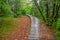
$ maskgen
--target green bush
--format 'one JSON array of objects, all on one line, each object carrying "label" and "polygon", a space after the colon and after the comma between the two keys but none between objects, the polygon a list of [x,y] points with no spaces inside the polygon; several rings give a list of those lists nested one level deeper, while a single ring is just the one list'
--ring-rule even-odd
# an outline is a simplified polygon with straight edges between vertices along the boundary
[{"label": "green bush", "polygon": [[7,17],[12,16],[12,15],[13,11],[12,13],[11,8],[9,4],[8,5],[8,0],[0,0],[0,17]]}]

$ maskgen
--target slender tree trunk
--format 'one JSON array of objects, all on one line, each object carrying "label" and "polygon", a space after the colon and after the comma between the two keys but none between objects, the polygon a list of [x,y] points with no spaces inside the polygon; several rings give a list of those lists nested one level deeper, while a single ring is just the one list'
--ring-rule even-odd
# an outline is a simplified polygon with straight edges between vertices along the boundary
[{"label": "slender tree trunk", "polygon": [[52,25],[54,23],[56,14],[56,4],[54,2],[53,6],[52,17]]},{"label": "slender tree trunk", "polygon": [[45,17],[44,17],[42,12],[39,6],[38,5],[37,0],[34,0],[34,3],[41,14],[42,18],[43,18],[44,22],[46,22]]},{"label": "slender tree trunk", "polygon": [[49,24],[49,7],[47,3],[46,6],[46,20]]},{"label": "slender tree trunk", "polygon": [[56,8],[56,12],[55,21],[56,22],[58,18],[58,13],[60,8],[60,4],[59,7],[57,4]]}]

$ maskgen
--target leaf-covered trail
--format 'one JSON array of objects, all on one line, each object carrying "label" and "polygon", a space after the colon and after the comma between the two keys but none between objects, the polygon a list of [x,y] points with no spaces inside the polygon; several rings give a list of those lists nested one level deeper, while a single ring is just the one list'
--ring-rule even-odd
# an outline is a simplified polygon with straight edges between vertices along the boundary
[{"label": "leaf-covered trail", "polygon": [[40,34],[40,39],[43,40],[55,40],[55,38],[54,34],[51,30],[50,28],[49,30],[49,26],[48,26],[42,22],[39,23],[40,27],[39,26],[40,31],[39,29],[40,33],[39,36]]},{"label": "leaf-covered trail", "polygon": [[[16,25],[18,26],[17,30],[12,31],[7,34],[7,36],[2,40],[28,40],[28,36],[30,31],[31,21],[29,17],[27,16],[23,16],[25,17],[20,17],[16,19],[18,20]],[[39,23],[38,25],[40,25],[39,28],[39,32],[40,40],[55,40],[54,37],[53,33],[49,30],[48,25],[47,27],[44,23],[40,22]]]},{"label": "leaf-covered trail", "polygon": [[4,40],[27,40],[28,35],[30,26],[30,19],[28,17],[24,16],[25,17],[17,18],[18,22],[17,20],[17,26],[18,26],[17,30],[15,30],[11,32],[9,32],[7,36]]}]

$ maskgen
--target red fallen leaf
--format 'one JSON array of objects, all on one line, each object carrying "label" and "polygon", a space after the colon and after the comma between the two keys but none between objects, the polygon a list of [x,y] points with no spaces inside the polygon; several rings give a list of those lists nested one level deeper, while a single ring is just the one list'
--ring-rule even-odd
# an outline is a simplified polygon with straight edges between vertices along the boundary
[{"label": "red fallen leaf", "polygon": [[17,40],[19,39],[15,39],[13,40]]}]

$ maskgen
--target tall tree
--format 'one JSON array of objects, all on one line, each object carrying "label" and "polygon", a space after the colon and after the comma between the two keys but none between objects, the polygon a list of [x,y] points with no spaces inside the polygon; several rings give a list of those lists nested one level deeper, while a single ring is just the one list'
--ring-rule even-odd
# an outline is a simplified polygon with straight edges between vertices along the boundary
[{"label": "tall tree", "polygon": [[34,3],[39,11],[44,21],[46,22],[45,17],[44,18],[43,13],[37,2],[37,0],[34,0]]}]

